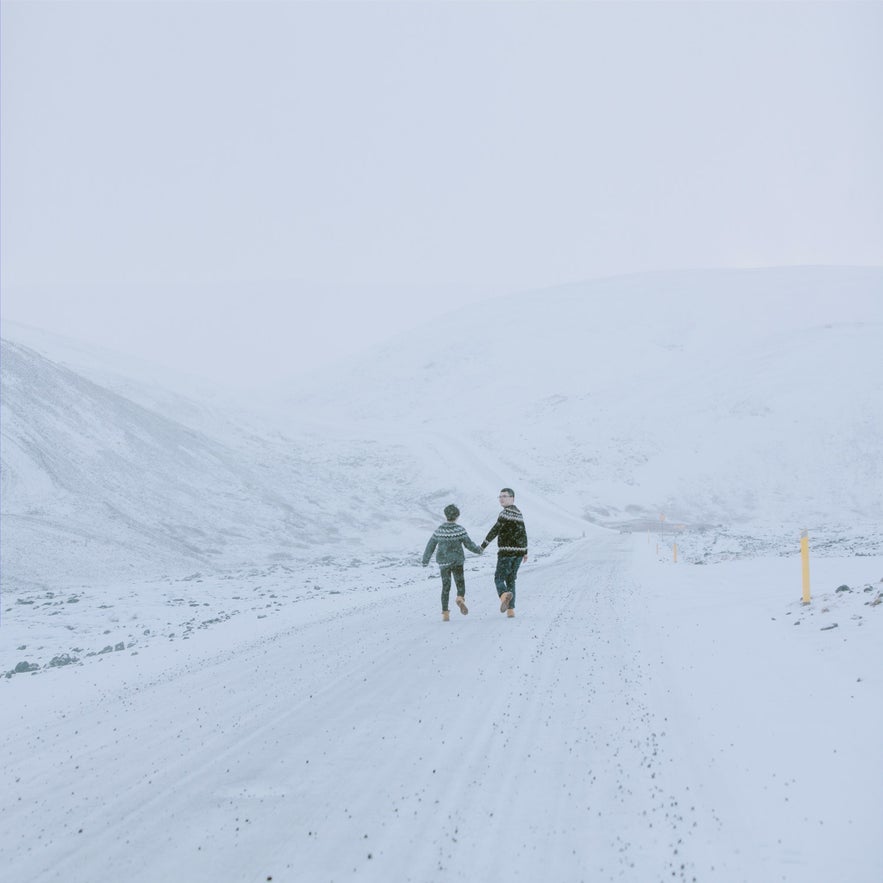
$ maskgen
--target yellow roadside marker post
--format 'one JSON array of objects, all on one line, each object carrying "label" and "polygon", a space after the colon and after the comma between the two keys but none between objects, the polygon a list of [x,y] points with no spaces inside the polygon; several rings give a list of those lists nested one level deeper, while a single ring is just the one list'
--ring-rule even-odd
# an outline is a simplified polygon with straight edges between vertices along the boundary
[{"label": "yellow roadside marker post", "polygon": [[800,544],[802,563],[802,600],[804,604],[809,604],[811,600],[810,589],[809,556],[808,529],[801,532]]}]

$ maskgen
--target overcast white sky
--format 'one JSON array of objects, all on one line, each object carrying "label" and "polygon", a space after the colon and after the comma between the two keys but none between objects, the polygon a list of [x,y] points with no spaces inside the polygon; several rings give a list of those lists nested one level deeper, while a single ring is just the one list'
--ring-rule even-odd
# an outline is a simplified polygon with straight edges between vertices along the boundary
[{"label": "overcast white sky", "polygon": [[604,275],[667,268],[801,264],[883,264],[883,3],[641,3],[33,2],[2,0],[2,228],[2,317],[61,331],[220,377],[291,373],[480,297]]}]

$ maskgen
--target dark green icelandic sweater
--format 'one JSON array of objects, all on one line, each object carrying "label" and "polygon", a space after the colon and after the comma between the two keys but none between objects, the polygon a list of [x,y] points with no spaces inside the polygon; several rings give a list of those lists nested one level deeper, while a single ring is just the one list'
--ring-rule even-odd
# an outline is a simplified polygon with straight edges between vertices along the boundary
[{"label": "dark green icelandic sweater", "polygon": [[423,557],[423,564],[427,565],[437,547],[436,561],[440,566],[458,564],[463,564],[465,557],[462,546],[479,555],[482,550],[472,541],[463,527],[453,522],[444,522],[434,531],[426,547]]},{"label": "dark green icelandic sweater", "polygon": [[525,556],[528,552],[528,543],[526,530],[522,514],[515,505],[509,505],[502,510],[496,522],[481,545],[483,550],[496,537],[498,541],[498,555],[505,556]]}]

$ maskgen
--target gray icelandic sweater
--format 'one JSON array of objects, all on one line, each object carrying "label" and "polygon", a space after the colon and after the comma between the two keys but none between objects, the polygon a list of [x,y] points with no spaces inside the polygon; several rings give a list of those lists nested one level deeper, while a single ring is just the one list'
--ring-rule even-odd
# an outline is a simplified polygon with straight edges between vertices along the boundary
[{"label": "gray icelandic sweater", "polygon": [[466,561],[462,546],[477,554],[481,554],[482,550],[472,541],[463,527],[453,522],[445,522],[437,527],[429,540],[423,555],[423,566],[427,565],[437,547],[436,561],[440,566],[462,564]]}]

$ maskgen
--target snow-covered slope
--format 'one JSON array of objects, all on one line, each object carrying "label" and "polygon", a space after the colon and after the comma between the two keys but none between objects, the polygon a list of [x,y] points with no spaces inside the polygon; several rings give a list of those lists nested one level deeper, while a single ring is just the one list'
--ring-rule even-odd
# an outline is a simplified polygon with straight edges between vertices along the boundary
[{"label": "snow-covered slope", "polygon": [[50,584],[58,574],[71,579],[126,573],[139,576],[166,568],[231,563],[250,553],[245,548],[262,536],[270,536],[283,552],[301,519],[290,503],[262,484],[258,466],[218,442],[93,383],[22,346],[4,341],[2,352],[3,461],[2,466],[4,584],[8,590],[22,581]]},{"label": "snow-covered slope", "polygon": [[16,343],[3,344],[3,556],[7,586],[22,582],[43,585],[108,572],[156,574],[199,566],[213,568],[327,554],[342,556],[401,555],[438,521],[444,503],[457,500],[467,528],[477,533],[493,520],[495,492],[510,484],[532,511],[533,540],[552,548],[558,538],[580,536],[594,524],[633,530],[660,525],[660,514],[682,530],[682,554],[695,561],[754,551],[792,551],[798,529],[806,527],[835,553],[879,550],[883,505],[883,369],[883,270],[805,268],[757,271],[704,271],[623,277],[487,301],[473,310],[456,312],[327,376],[315,376],[299,394],[270,395],[263,416],[223,408],[218,398],[153,383],[142,365],[127,380],[124,363],[22,327],[5,328],[50,352],[51,361]]},{"label": "snow-covered slope", "polygon": [[2,522],[3,590],[15,592],[26,587],[53,589],[120,577],[143,578],[319,558],[329,555],[347,559],[401,552],[423,535],[424,525],[436,521],[435,506],[420,502],[429,495],[413,480],[421,458],[395,439],[383,440],[302,425],[300,431],[284,435],[272,426],[272,417],[250,420],[238,410],[225,411],[214,401],[205,403],[101,369],[89,359],[84,370],[149,405],[142,404],[14,342],[2,340]]},{"label": "snow-covered slope", "polygon": [[467,441],[506,464],[509,482],[530,490],[592,521],[610,525],[656,522],[660,516],[695,527],[716,523],[729,530],[793,531],[800,527],[841,527],[865,534],[883,520],[883,368],[883,272],[879,269],[798,268],[773,270],[681,272],[622,277],[488,301],[470,312],[459,311],[411,336],[394,340],[326,384],[304,392],[289,413],[307,409],[333,419],[420,429],[456,445]]}]

